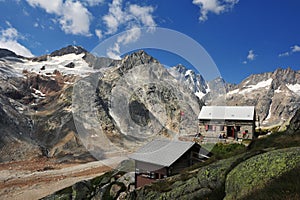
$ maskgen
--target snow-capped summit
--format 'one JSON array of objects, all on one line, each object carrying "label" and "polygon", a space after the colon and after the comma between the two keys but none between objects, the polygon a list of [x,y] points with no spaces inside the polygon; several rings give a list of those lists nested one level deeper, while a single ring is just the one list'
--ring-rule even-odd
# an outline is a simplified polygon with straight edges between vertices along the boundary
[{"label": "snow-capped summit", "polygon": [[178,80],[179,80],[188,86],[195,95],[200,99],[201,99],[210,91],[208,85],[204,79],[201,75],[196,73],[192,70],[187,68],[181,64],[179,64],[169,69],[169,73],[173,76]]}]

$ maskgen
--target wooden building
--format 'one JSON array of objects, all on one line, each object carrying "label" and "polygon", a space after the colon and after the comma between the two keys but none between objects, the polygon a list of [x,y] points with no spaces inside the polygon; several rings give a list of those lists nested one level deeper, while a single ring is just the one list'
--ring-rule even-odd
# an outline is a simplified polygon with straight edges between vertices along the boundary
[{"label": "wooden building", "polygon": [[144,185],[149,184],[157,180],[174,175],[180,173],[184,169],[194,164],[205,160],[208,158],[209,152],[202,148],[199,144],[192,142],[180,141],[158,140],[153,140],[141,148],[136,152],[128,156],[135,161],[135,186],[140,187]]},{"label": "wooden building", "polygon": [[199,132],[202,136],[206,137],[219,138],[232,138],[236,140],[241,139],[252,139],[255,131],[255,118],[256,120],[255,107],[253,106],[203,106],[198,117],[199,123]]}]

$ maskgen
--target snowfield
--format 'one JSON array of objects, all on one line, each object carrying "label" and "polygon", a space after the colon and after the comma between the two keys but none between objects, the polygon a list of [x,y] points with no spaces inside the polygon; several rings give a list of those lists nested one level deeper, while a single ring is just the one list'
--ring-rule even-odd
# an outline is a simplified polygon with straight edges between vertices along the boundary
[{"label": "snowfield", "polygon": [[[23,60],[23,62],[15,63],[14,67],[17,71],[21,72],[24,70],[31,72],[46,74],[51,74],[56,70],[57,70],[64,75],[68,75],[70,74],[84,76],[96,71],[93,68],[89,67],[88,63],[83,59],[83,58],[85,54],[84,53],[76,55],[77,54],[71,53],[73,54],[68,54],[61,56],[52,57],[48,56],[46,61],[39,61],[41,62],[33,61]],[[69,63],[74,63],[74,67],[66,67],[66,65],[71,64]]]},{"label": "snowfield", "polygon": [[292,85],[293,84],[287,84],[287,86],[291,91],[300,96],[300,84],[296,84]]},{"label": "snowfield", "polygon": [[235,93],[244,94],[249,93],[255,90],[257,90],[261,88],[271,87],[270,86],[273,80],[271,77],[270,79],[267,79],[269,80],[259,82],[255,85],[251,85],[244,87],[241,89],[236,89],[227,93],[228,95],[237,94]]}]

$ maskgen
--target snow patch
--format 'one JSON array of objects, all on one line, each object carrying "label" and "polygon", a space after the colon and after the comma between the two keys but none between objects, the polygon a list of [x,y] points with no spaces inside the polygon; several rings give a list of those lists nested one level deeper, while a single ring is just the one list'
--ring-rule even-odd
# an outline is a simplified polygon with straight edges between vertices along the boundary
[{"label": "snow patch", "polygon": [[201,99],[208,93],[203,93],[199,91],[198,91],[194,93],[199,99]]},{"label": "snow patch", "polygon": [[34,88],[33,89],[36,95],[38,95],[42,97],[45,97],[47,95],[41,92],[41,91]]},{"label": "snow patch", "polygon": [[280,93],[284,91],[280,90],[280,87],[273,92],[278,93]]},{"label": "snow patch", "polygon": [[209,93],[211,90],[208,84],[205,85],[207,86],[206,93]]},{"label": "snow patch", "polygon": [[269,80],[259,82],[255,85],[250,85],[246,86],[241,89],[236,89],[227,93],[229,95],[237,93],[242,94],[249,93],[255,90],[257,90],[261,88],[271,87],[270,86],[273,80],[271,77],[270,79],[267,79]]},{"label": "snow patch", "polygon": [[192,70],[187,70],[185,74],[185,76],[188,76],[192,74]]},{"label": "snow patch", "polygon": [[[77,55],[73,53],[74,54],[67,54],[62,56],[48,57],[46,61],[36,62],[38,61],[26,61],[23,63],[16,63],[14,68],[20,72],[24,70],[26,70],[37,73],[41,73],[45,75],[50,74],[52,74],[56,69],[64,75],[68,75],[70,74],[84,76],[96,71],[90,67],[89,66],[85,61],[83,58],[85,54],[84,53],[80,54]],[[72,62],[73,64],[74,62],[74,68],[69,68],[64,66]]]},{"label": "snow patch", "polygon": [[300,84],[287,84],[287,86],[291,91],[300,96]]},{"label": "snow patch", "polygon": [[240,90],[238,89],[234,89],[236,90],[233,90],[227,93],[229,95],[230,95],[234,94],[239,93]]},{"label": "snow patch", "polygon": [[269,109],[268,114],[265,121],[268,121],[271,117],[271,112],[272,104],[271,104]]}]

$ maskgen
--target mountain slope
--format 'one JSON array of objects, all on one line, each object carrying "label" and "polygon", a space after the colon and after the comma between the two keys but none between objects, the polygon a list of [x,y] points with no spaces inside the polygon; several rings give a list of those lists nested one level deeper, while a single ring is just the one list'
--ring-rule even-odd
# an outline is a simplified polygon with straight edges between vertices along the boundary
[{"label": "mountain slope", "polygon": [[[120,60],[113,60],[106,58],[99,58],[92,55],[80,47],[69,46],[50,54],[30,59],[17,57],[13,58],[5,56],[0,60],[2,88],[1,93],[7,101],[3,101],[3,105],[8,106],[8,101],[16,102],[21,109],[16,111],[20,118],[28,119],[30,124],[24,124],[30,143],[37,145],[39,152],[36,156],[40,155],[62,159],[66,157],[83,159],[88,153],[85,147],[91,152],[101,153],[103,148],[103,141],[95,145],[96,137],[108,137],[108,144],[112,143],[120,148],[128,149],[152,138],[157,134],[162,137],[178,137],[183,134],[194,134],[197,130],[197,119],[200,103],[193,92],[179,82],[155,59],[142,51],[131,54]],[[90,113],[84,114],[79,110],[79,118],[74,120],[74,106],[79,98],[80,109],[84,109],[92,106],[97,114],[89,118]],[[88,81],[95,87],[91,88],[76,88],[82,83]],[[87,123],[94,127],[99,124],[92,132],[86,128]],[[20,134],[12,128],[10,135]],[[11,147],[13,143],[8,143],[3,138],[3,143]],[[89,97],[87,103],[80,100]],[[81,132],[83,126],[84,137],[77,132]],[[124,116],[123,109],[127,112]]]},{"label": "mountain slope", "polygon": [[[9,159],[6,149],[15,149],[13,141],[19,140],[29,145],[35,155],[42,155],[52,157],[81,157],[89,152],[85,148],[91,141],[91,152],[103,152],[103,148],[98,146],[106,141],[108,146],[114,146],[114,150],[121,148],[129,149],[134,146],[149,140],[154,136],[175,138],[184,135],[189,135],[197,133],[197,116],[203,103],[209,105],[213,103],[220,103],[228,105],[254,105],[262,126],[268,126],[279,125],[290,120],[300,105],[300,72],[289,69],[279,69],[273,72],[252,75],[237,85],[228,84],[221,78],[207,82],[202,76],[180,65],[166,70],[158,61],[143,51],[136,52],[126,56],[121,60],[116,60],[96,57],[80,47],[74,46],[68,46],[47,55],[33,58],[20,57],[7,50],[0,50],[0,92],[2,124],[0,128],[3,133],[0,137],[1,157],[5,160]],[[97,133],[108,138],[95,146]],[[87,137],[78,134],[78,128],[82,132],[88,132]],[[89,87],[80,87],[81,83],[88,83]],[[85,108],[93,108],[87,114]],[[74,110],[77,118],[74,123]],[[77,114],[75,104],[79,105]],[[27,152],[21,149],[20,154]]]},{"label": "mountain slope", "polygon": [[[77,84],[78,96],[76,104],[75,118],[76,122],[83,130],[86,142],[91,145],[91,149],[97,149],[104,154],[111,151],[117,151],[117,149],[130,150],[137,147],[142,143],[150,140],[154,137],[163,137],[174,138],[185,134],[196,133],[197,129],[197,116],[199,112],[200,103],[193,93],[170,75],[168,71],[156,60],[143,51],[140,51],[124,57],[121,61],[116,61],[107,70],[102,73],[101,77],[95,77],[95,80],[88,77]],[[92,105],[98,110],[92,116],[96,115],[98,120],[90,117],[92,110],[87,113],[86,106]],[[81,99],[80,95],[84,96],[91,100],[86,102]],[[103,134],[107,137],[104,141],[104,137],[95,137]],[[95,93],[91,93],[92,90],[96,91],[96,97]],[[87,85],[87,87],[80,87],[83,85]],[[180,113],[185,113],[183,117]]]},{"label": "mountain slope", "polygon": [[226,97],[226,101],[228,105],[252,105],[256,106],[256,111],[259,117],[261,125],[266,126],[278,125],[290,120],[290,118],[294,115],[296,111],[300,106],[300,94],[299,90],[300,86],[300,71],[295,71],[289,68],[285,69],[279,69],[274,72],[252,75],[243,81],[234,88],[227,93]]}]

